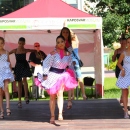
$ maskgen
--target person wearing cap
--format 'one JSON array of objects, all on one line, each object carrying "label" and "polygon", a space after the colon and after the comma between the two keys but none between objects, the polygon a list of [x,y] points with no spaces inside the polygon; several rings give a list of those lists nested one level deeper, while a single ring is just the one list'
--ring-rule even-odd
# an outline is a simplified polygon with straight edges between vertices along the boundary
[{"label": "person wearing cap", "polygon": [[[34,82],[34,78],[37,76],[35,75],[34,75],[36,67],[41,66],[43,61],[46,57],[46,54],[42,51],[40,49],[40,45],[37,41],[35,44],[34,42],[34,48],[36,51],[35,52],[31,52],[29,58],[29,63],[31,66],[33,76],[33,80]],[[39,87],[39,96],[42,96],[40,97],[45,98],[43,89],[40,89]],[[34,86],[33,84],[33,92],[32,90],[34,97],[35,95],[35,93],[36,87],[34,87],[35,85],[33,81]]]}]

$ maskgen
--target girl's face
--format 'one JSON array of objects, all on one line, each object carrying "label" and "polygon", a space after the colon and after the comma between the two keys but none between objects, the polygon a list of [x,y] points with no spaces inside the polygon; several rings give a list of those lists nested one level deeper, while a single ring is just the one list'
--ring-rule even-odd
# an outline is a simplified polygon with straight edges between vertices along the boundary
[{"label": "girl's face", "polygon": [[4,41],[0,39],[0,49],[3,49],[4,45]]},{"label": "girl's face", "polygon": [[24,47],[25,43],[24,41],[18,41],[19,47]]},{"label": "girl's face", "polygon": [[64,49],[65,47],[65,42],[62,38],[58,38],[56,42],[56,45],[58,49]]},{"label": "girl's face", "polygon": [[130,48],[130,38],[128,38],[127,41],[127,48]]},{"label": "girl's face", "polygon": [[63,29],[62,32],[62,36],[67,40],[68,40],[69,34],[69,30],[67,29]]}]

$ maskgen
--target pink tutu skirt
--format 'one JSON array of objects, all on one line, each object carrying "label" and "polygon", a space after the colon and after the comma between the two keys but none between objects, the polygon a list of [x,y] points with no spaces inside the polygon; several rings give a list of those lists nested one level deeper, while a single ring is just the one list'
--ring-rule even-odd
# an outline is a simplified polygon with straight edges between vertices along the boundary
[{"label": "pink tutu skirt", "polygon": [[48,93],[48,94],[52,95],[50,94],[57,94],[59,90],[60,90],[62,86],[64,87],[64,91],[68,91],[73,89],[77,87],[78,85],[78,83],[75,78],[71,76],[68,72],[65,72],[65,73],[61,75],[55,84],[49,89],[47,89],[45,88]]},{"label": "pink tutu skirt", "polygon": [[34,81],[36,86],[40,86],[41,82],[37,79],[39,78],[35,78]]},{"label": "pink tutu skirt", "polygon": [[67,72],[71,75],[70,76],[75,78],[75,72],[71,69],[67,69],[66,72]]},{"label": "pink tutu skirt", "polygon": [[45,88],[45,90],[46,90],[48,94],[52,95],[53,94],[57,94],[58,92],[61,88],[62,86],[64,89],[64,91],[66,91],[76,88],[78,85],[78,83],[75,78],[75,75],[73,71],[74,70],[68,69],[67,68],[66,72],[65,72],[61,74],[55,74],[60,76],[57,76],[59,77],[55,79],[56,81],[57,82],[53,81],[56,82],[51,86],[47,86],[49,80],[50,83],[49,76],[48,77],[47,82],[46,80],[42,82],[41,82],[37,79],[39,78],[35,79],[35,83],[37,86]]}]

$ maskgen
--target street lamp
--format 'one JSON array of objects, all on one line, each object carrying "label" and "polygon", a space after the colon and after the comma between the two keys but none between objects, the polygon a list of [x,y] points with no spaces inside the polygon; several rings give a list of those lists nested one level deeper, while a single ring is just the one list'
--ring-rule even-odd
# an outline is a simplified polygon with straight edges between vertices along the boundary
[{"label": "street lamp", "polygon": [[111,44],[113,44],[113,47],[115,50],[121,47],[120,43],[115,42]]}]

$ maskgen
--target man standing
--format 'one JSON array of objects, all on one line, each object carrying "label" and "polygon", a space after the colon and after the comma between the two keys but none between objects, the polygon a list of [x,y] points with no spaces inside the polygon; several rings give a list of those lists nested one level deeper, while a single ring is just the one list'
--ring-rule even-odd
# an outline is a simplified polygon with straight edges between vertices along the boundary
[{"label": "man standing", "polygon": [[[46,58],[46,54],[42,51],[40,49],[40,45],[37,41],[35,44],[34,42],[34,50],[35,48],[36,52],[31,52],[29,58],[29,63],[30,63],[33,75],[33,83],[32,92],[35,97],[36,95],[35,96],[36,90],[36,86],[34,82],[34,78],[37,77],[37,71],[36,73],[37,69],[37,68],[41,68],[42,70],[42,63],[45,58]],[[44,90],[40,88],[39,89],[39,96],[43,98],[45,98],[44,94]]]}]

